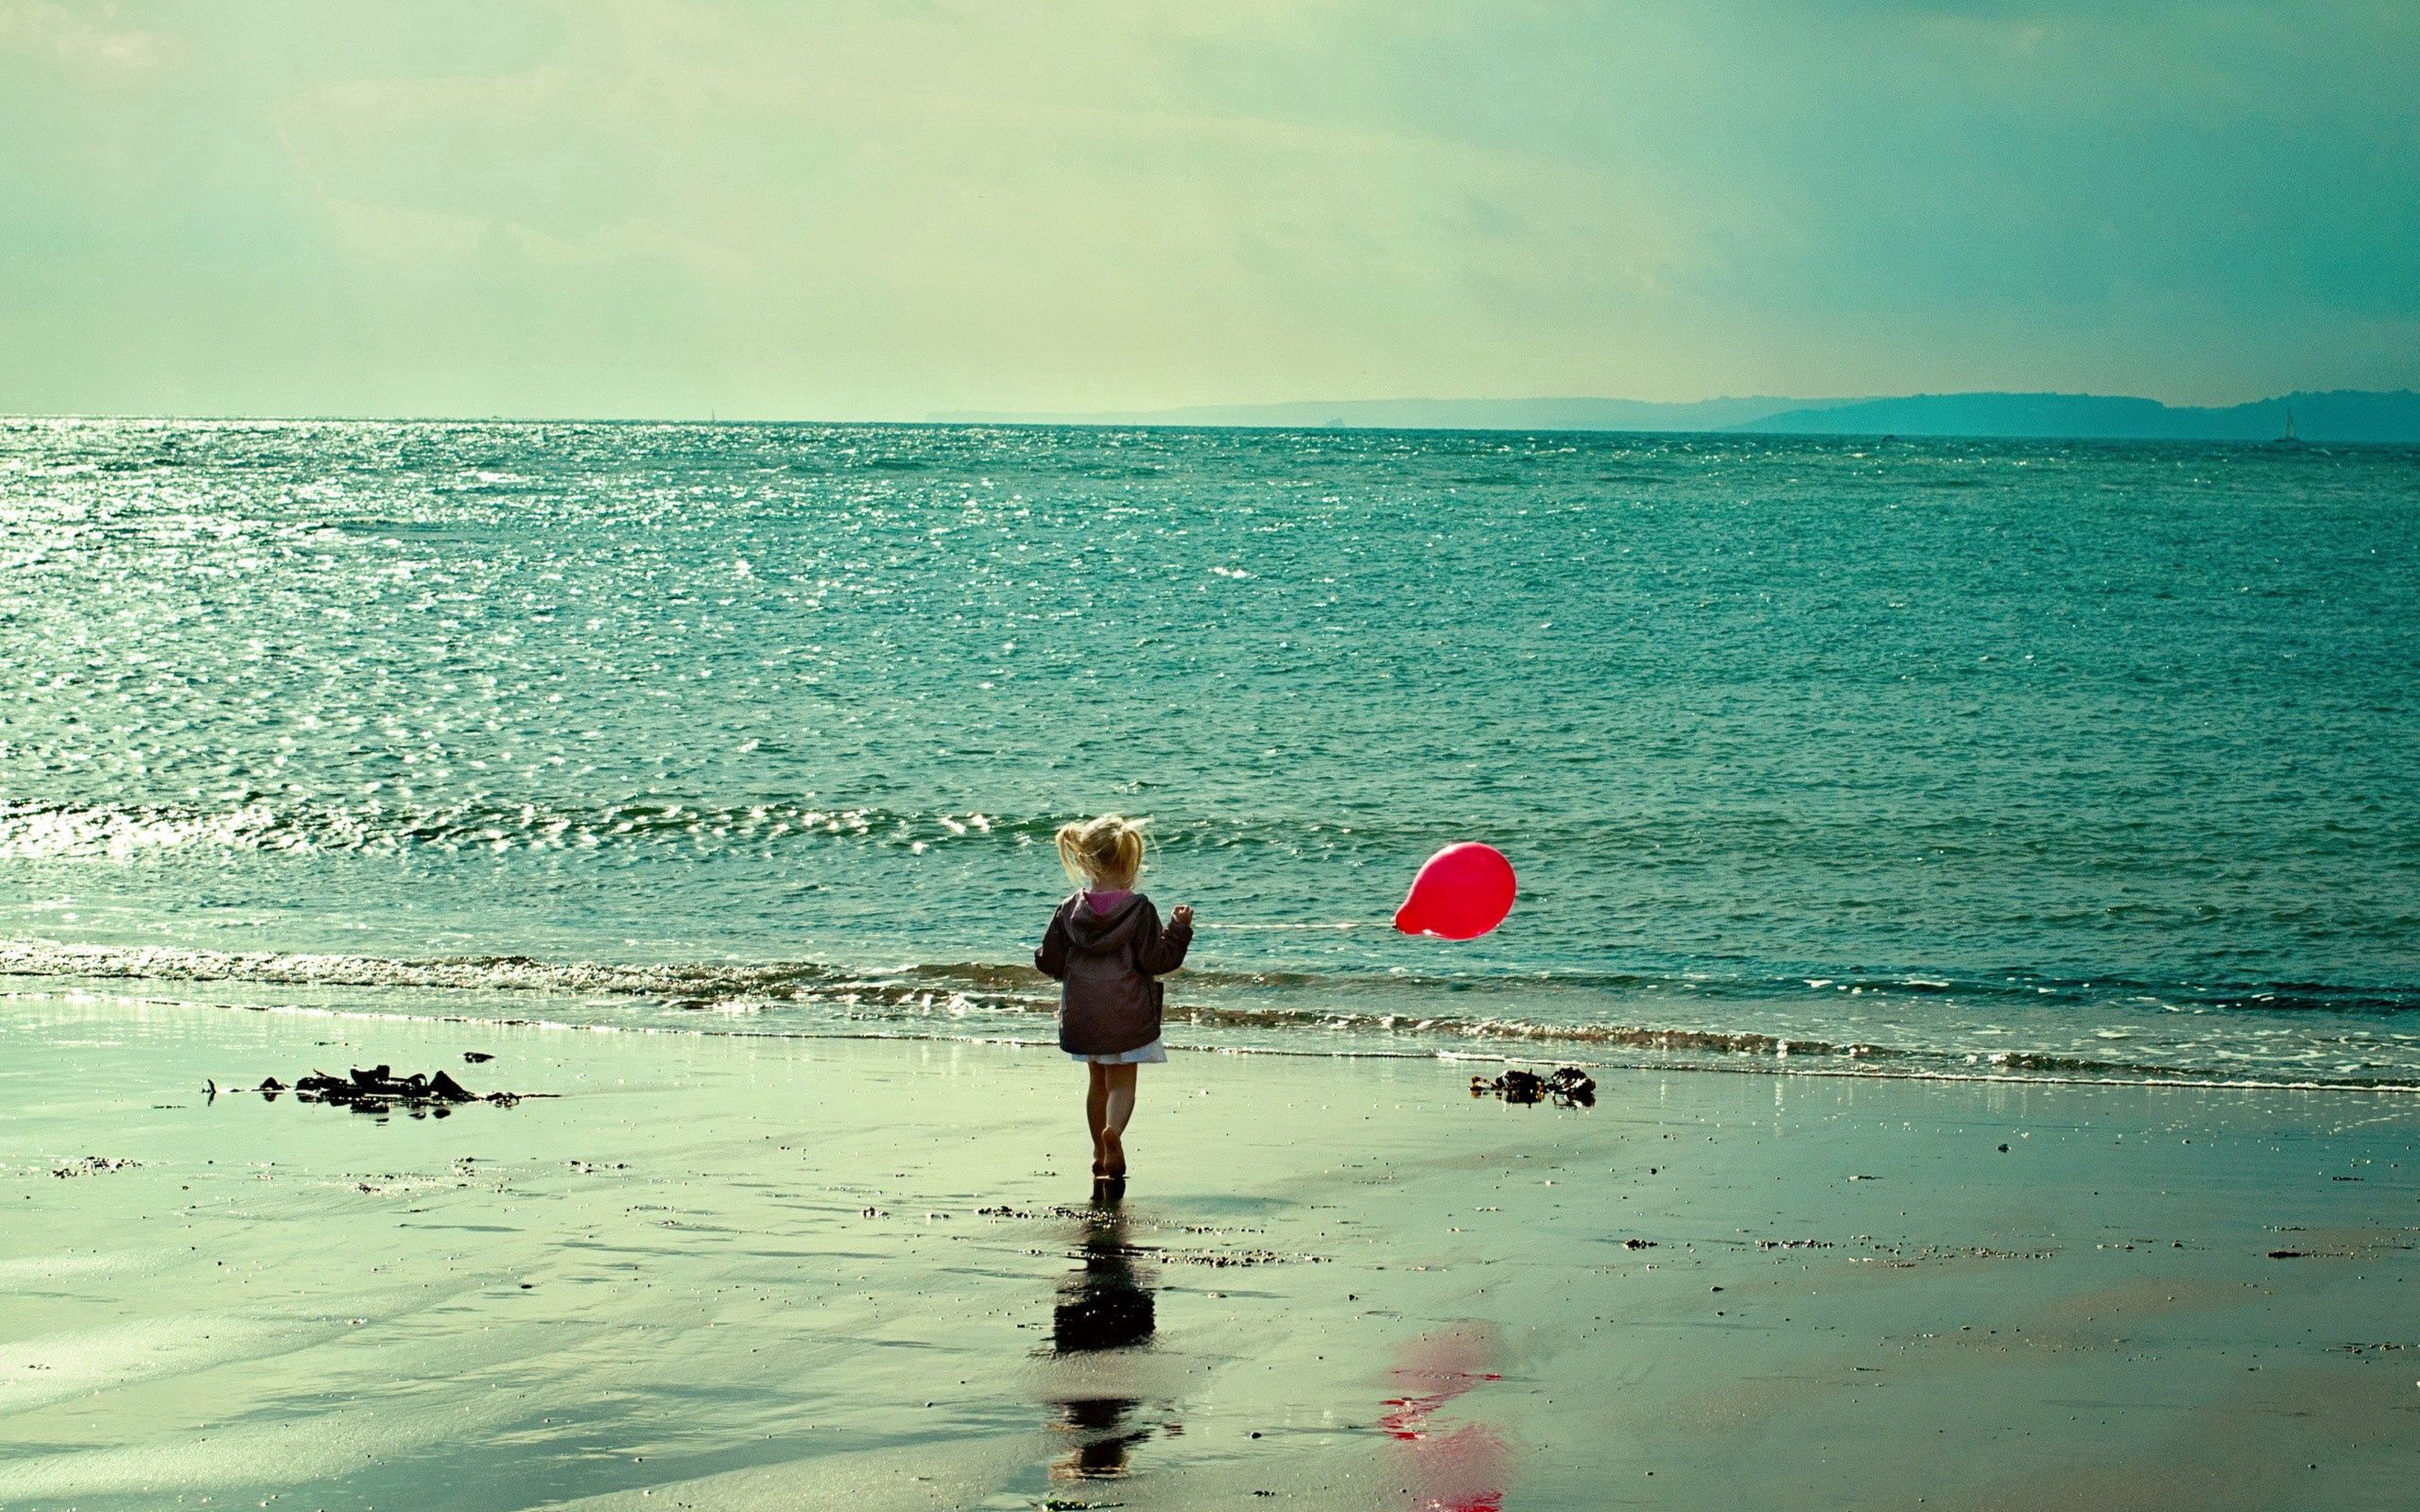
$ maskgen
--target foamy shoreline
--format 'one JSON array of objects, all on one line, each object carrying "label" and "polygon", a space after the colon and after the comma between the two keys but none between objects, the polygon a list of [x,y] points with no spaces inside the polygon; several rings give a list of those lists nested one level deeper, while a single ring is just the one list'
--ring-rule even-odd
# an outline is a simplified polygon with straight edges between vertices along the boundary
[{"label": "foamy shoreline", "polygon": [[[2172,1004],[2136,990],[2142,984],[2103,984],[2135,995],[2129,1003],[2064,1001],[2057,1013],[2010,1015],[1996,990],[2020,1000],[2094,986],[2014,978],[1978,1002],[1938,976],[1883,983],[1808,979],[1795,995],[1772,996],[1772,984],[1653,983],[1634,976],[1336,978],[1188,969],[1167,1008],[1172,1043],[1193,1048],[1265,1055],[1518,1059],[1551,1056],[1611,1068],[2104,1086],[2420,1093],[2420,1037],[2395,1028],[2406,989],[2297,984],[2262,988],[2171,986]],[[521,954],[402,958],[337,952],[225,951],[186,945],[0,938],[0,990],[594,1030],[794,1037],[890,1037],[1004,1044],[1046,1044],[1056,1005],[1051,985],[1027,965],[894,965],[882,968],[819,961],[551,960]],[[2268,1030],[2227,1005],[2295,997],[2289,1035]],[[1868,1005],[1851,1011],[1823,1001],[1823,988],[1842,988]]]}]

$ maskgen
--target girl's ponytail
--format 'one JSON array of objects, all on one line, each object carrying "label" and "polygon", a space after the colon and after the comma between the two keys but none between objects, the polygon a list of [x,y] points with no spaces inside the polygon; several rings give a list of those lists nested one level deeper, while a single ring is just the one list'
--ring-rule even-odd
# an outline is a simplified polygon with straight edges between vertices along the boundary
[{"label": "girl's ponytail", "polygon": [[1092,820],[1065,823],[1056,833],[1055,844],[1063,868],[1079,885],[1089,884],[1116,887],[1132,886],[1143,868],[1147,847],[1143,820],[1130,820],[1115,815],[1105,815]]}]

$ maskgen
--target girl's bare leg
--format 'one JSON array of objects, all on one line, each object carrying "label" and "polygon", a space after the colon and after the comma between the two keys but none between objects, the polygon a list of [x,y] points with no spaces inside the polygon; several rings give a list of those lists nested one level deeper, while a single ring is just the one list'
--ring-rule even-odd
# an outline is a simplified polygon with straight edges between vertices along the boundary
[{"label": "girl's bare leg", "polygon": [[1112,1176],[1124,1176],[1126,1169],[1126,1160],[1122,1145],[1122,1135],[1134,1110],[1139,1067],[1132,1064],[1095,1068],[1106,1073],[1106,1094],[1103,1124],[1098,1140],[1107,1173]]},{"label": "girl's bare leg", "polygon": [[1086,1116],[1093,1145],[1093,1172],[1096,1176],[1103,1174],[1107,1168],[1104,1147],[1104,1141],[1109,1095],[1109,1074],[1113,1068],[1096,1063],[1088,1066],[1089,1081],[1086,1098]]}]

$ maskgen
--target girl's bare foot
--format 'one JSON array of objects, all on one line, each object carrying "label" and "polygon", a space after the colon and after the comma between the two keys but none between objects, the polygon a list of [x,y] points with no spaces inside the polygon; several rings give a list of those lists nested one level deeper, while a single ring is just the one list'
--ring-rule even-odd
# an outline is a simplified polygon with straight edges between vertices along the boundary
[{"label": "girl's bare foot", "polygon": [[1100,1137],[1101,1160],[1096,1167],[1097,1174],[1114,1178],[1123,1177],[1126,1174],[1126,1161],[1120,1135],[1116,1131],[1105,1130]]}]

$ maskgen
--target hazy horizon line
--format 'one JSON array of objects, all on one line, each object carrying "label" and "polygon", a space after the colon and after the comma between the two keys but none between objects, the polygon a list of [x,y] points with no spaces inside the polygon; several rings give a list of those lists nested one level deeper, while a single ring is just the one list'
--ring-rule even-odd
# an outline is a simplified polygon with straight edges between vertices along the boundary
[{"label": "hazy horizon line", "polygon": [[[797,424],[944,426],[973,423],[1095,426],[1141,425],[1167,428],[1330,428],[1300,425],[1188,427],[1181,423],[1099,418],[1113,416],[1167,416],[1206,411],[1332,405],[1444,404],[1493,405],[1604,404],[1676,409],[1722,404],[1771,403],[1795,406],[1845,405],[1916,399],[2048,398],[2148,403],[2181,411],[2226,410],[2304,397],[2350,394],[2392,396],[2420,394],[2420,388],[2300,387],[2216,404],[2186,404],[2144,394],[2083,389],[1934,389],[1824,395],[1725,392],[1689,399],[1650,400],[1612,394],[1428,395],[1202,401],[1127,409],[994,409],[976,405],[932,406],[916,416],[856,416],[672,414],[401,412],[351,411],[300,412],[70,410],[0,412],[0,422],[60,421],[131,421],[308,423],[332,421],[650,424]],[[1445,430],[1493,427],[1379,425],[1346,428]],[[939,418],[958,414],[1028,418],[973,421]]]}]

